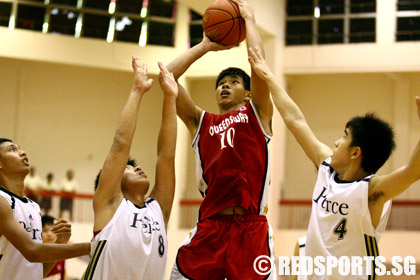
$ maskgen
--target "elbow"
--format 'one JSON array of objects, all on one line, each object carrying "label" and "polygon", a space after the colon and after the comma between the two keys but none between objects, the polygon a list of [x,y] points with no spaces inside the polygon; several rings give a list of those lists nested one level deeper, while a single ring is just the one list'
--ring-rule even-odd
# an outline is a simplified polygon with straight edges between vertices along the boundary
[{"label": "elbow", "polygon": [[32,246],[23,252],[24,257],[30,262],[41,262],[43,261],[41,255],[39,248],[35,245],[36,246]]}]

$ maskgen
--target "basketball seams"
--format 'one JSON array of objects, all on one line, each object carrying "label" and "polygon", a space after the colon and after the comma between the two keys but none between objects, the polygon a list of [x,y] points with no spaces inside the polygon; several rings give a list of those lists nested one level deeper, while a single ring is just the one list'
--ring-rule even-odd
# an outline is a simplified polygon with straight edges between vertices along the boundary
[{"label": "basketball seams", "polygon": [[202,29],[206,30],[211,27],[221,24],[231,21],[240,20],[240,18],[231,18],[233,19],[229,19],[224,21],[218,22],[214,24],[207,26],[204,28]]},{"label": "basketball seams", "polygon": [[[204,18],[210,17],[208,18],[217,17],[210,20],[203,21],[203,30],[211,40],[211,41],[225,45],[236,45],[240,43],[246,35],[242,34],[244,30],[244,25],[242,17],[240,15],[239,10],[235,3],[234,3],[229,0],[215,0],[206,10]],[[207,25],[205,23],[206,21]]]},{"label": "basketball seams", "polygon": [[240,15],[236,9],[236,5],[233,4],[230,0],[226,0],[232,7],[234,10],[238,18],[239,16],[240,18]]}]

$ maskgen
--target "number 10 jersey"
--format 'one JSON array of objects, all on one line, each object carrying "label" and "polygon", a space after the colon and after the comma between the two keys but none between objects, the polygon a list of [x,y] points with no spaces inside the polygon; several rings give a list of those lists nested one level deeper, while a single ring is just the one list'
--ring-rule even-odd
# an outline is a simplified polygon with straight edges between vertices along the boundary
[{"label": "number 10 jersey", "polygon": [[267,145],[271,137],[265,132],[251,100],[246,106],[218,115],[203,111],[193,144],[196,160],[196,175],[200,191],[204,198],[200,207],[199,220],[208,218],[228,207],[241,207],[245,209],[247,215],[262,215],[267,213],[268,189],[270,181],[270,171],[269,154]]}]

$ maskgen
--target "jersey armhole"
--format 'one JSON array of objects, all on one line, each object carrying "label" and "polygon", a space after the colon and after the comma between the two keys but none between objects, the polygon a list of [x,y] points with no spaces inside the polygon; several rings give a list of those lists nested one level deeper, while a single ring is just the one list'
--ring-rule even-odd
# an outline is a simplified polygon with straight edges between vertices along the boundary
[{"label": "jersey armhole", "polygon": [[206,114],[206,111],[203,110],[201,114],[200,120],[198,125],[197,130],[192,143],[192,146],[193,148],[196,143],[199,137],[201,128],[205,114]]},{"label": "jersey armhole", "polygon": [[[251,99],[251,101],[249,101],[250,107],[251,108],[253,113],[256,118],[261,130],[263,133],[265,137],[267,142],[269,142],[270,141],[272,136],[267,133],[264,128],[261,121],[256,109],[253,104]],[[271,132],[272,134],[272,131]]]}]

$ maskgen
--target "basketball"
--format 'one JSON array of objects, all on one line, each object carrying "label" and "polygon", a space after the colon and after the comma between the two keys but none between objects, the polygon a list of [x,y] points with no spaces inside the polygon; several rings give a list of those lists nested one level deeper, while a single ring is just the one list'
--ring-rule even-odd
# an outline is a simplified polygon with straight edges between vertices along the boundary
[{"label": "basketball", "polygon": [[226,46],[231,45],[237,45],[245,39],[246,33],[245,22],[240,15],[238,6],[233,2],[229,0],[215,0],[206,10],[203,17],[202,24],[205,35],[212,41]]}]

